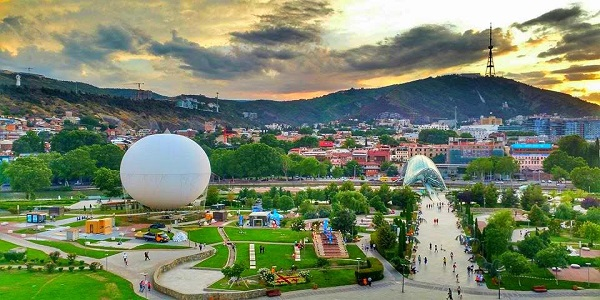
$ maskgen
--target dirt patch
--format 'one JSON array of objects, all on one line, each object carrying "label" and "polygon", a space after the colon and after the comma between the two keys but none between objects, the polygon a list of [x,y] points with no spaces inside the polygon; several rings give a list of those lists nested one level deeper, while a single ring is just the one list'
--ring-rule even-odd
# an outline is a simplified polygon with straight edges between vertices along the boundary
[{"label": "dirt patch", "polygon": [[86,274],[86,276],[91,278],[95,280],[100,282],[104,282],[109,281],[106,278],[96,274]]}]

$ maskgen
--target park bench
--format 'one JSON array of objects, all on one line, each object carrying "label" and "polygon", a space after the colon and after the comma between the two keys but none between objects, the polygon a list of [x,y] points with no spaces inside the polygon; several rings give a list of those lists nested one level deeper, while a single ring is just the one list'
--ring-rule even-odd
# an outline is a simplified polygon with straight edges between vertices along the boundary
[{"label": "park bench", "polygon": [[547,289],[545,285],[539,285],[537,286],[533,286],[533,291],[536,292],[540,293],[541,292],[547,292]]},{"label": "park bench", "polygon": [[281,291],[278,289],[273,289],[271,290],[267,290],[266,293],[268,297],[274,297],[279,296],[281,295]]}]

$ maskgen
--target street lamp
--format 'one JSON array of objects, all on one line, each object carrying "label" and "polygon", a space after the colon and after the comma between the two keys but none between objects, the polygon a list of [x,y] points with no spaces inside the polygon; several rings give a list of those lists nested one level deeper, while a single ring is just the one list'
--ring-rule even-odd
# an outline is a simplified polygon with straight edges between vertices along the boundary
[{"label": "street lamp", "polygon": [[590,284],[590,277],[589,272],[591,263],[585,263],[587,267],[588,271],[588,280],[587,285],[589,288]]},{"label": "street lamp", "polygon": [[357,262],[357,272],[361,271],[360,270],[360,266],[361,258],[359,257],[360,258],[356,258]]},{"label": "street lamp", "polygon": [[108,259],[109,253],[108,255],[108,250],[105,250],[105,270],[109,271],[108,270]]}]

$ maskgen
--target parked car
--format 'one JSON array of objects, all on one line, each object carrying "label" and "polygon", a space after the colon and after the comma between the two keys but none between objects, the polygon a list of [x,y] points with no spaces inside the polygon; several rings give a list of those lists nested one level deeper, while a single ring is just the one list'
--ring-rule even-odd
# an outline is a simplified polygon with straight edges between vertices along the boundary
[{"label": "parked car", "polygon": [[165,224],[159,223],[155,223],[149,226],[150,229],[156,229],[165,228],[166,226]]}]

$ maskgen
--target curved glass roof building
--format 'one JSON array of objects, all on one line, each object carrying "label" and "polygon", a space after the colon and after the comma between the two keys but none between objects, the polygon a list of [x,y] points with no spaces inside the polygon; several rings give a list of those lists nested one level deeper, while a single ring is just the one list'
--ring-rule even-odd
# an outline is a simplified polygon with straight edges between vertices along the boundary
[{"label": "curved glass roof building", "polygon": [[407,163],[405,169],[404,181],[403,185],[411,185],[415,183],[420,182],[426,187],[431,187],[440,189],[445,191],[446,186],[440,172],[435,165],[432,160],[425,156],[421,155],[416,155],[411,158]]}]

